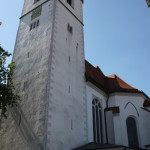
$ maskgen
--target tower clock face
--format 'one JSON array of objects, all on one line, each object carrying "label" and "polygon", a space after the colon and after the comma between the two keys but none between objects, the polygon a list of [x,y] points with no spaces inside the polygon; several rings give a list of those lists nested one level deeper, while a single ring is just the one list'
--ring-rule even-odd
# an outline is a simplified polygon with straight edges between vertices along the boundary
[{"label": "tower clock face", "polygon": [[42,7],[43,6],[39,6],[39,7],[32,11],[31,21],[32,20],[36,18],[41,15]]}]

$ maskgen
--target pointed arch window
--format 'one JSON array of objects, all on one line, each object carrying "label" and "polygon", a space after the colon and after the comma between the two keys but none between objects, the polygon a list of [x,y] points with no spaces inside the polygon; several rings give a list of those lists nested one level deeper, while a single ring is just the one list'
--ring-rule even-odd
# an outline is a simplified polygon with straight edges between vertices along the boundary
[{"label": "pointed arch window", "polygon": [[102,121],[102,108],[99,100],[95,98],[94,100],[93,98],[92,105],[93,120],[93,135],[94,141],[95,143],[99,143],[103,144],[103,136]]}]

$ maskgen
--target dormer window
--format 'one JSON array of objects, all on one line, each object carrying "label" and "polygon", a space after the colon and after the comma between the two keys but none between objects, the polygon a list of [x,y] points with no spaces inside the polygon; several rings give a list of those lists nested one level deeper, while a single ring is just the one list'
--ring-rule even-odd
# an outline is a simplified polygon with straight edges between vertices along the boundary
[{"label": "dormer window", "polygon": [[73,7],[73,0],[67,0],[67,3],[71,6]]}]

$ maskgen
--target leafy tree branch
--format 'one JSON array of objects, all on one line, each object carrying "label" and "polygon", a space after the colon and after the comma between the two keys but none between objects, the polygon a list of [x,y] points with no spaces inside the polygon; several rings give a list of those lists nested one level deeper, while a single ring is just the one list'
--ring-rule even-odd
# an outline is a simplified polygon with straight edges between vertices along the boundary
[{"label": "leafy tree branch", "polygon": [[5,117],[3,118],[7,118],[6,111],[7,113],[8,106],[14,107],[13,106],[15,105],[16,107],[18,100],[19,102],[20,98],[18,95],[14,94],[15,87],[14,87],[13,83],[12,76],[14,72],[15,67],[14,62],[12,62],[7,66],[9,67],[5,67],[6,63],[6,58],[10,56],[12,54],[5,51],[0,45],[0,105],[1,115]]}]

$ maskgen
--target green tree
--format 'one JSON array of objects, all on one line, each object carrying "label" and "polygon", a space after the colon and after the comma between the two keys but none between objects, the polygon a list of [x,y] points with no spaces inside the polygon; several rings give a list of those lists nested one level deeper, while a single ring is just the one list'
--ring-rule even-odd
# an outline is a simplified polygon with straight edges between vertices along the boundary
[{"label": "green tree", "polygon": [[6,58],[10,56],[12,54],[5,51],[0,45],[0,106],[1,114],[4,118],[8,118],[7,117],[6,113],[9,106],[14,107],[12,106],[17,106],[17,102],[21,99],[20,98],[18,95],[14,94],[15,87],[14,87],[13,83],[12,76],[14,72],[15,67],[14,62],[11,62],[8,66],[7,68],[6,65]]}]

